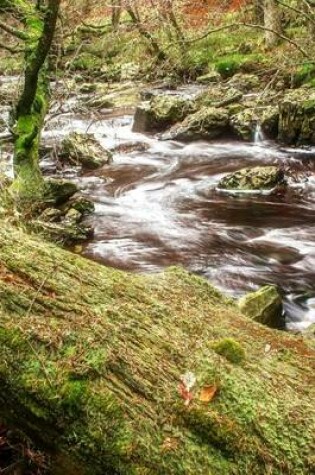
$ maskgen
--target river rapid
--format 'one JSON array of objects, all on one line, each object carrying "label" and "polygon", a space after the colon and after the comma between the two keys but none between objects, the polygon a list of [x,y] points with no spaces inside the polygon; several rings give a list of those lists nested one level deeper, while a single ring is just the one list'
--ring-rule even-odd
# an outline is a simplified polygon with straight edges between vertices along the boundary
[{"label": "river rapid", "polygon": [[[237,297],[267,283],[277,284],[283,291],[288,329],[302,330],[315,321],[315,148],[283,148],[275,143],[266,141],[257,133],[256,142],[222,141],[184,143],[159,140],[157,136],[132,133],[133,112],[122,109],[97,115],[72,112],[70,107],[49,120],[43,136],[44,143],[50,144],[72,131],[93,133],[103,146],[114,151],[113,165],[82,175],[73,167],[60,170],[50,158],[44,159],[42,165],[45,174],[63,176],[74,179],[95,204],[95,213],[87,220],[95,229],[94,237],[83,246],[82,255],[107,265],[134,272],[153,273],[174,265],[179,265],[208,279],[227,294]],[[290,176],[288,189],[285,193],[267,196],[222,194],[215,189],[218,182],[225,174],[246,166],[269,165],[282,165]]]}]

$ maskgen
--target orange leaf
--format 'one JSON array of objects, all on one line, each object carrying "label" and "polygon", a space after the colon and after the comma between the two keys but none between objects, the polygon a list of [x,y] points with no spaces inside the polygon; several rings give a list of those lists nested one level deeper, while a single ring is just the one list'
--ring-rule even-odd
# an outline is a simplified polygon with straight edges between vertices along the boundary
[{"label": "orange leaf", "polygon": [[201,390],[199,397],[199,399],[201,402],[208,403],[212,401],[218,390],[218,387],[214,385],[212,386],[204,386]]}]

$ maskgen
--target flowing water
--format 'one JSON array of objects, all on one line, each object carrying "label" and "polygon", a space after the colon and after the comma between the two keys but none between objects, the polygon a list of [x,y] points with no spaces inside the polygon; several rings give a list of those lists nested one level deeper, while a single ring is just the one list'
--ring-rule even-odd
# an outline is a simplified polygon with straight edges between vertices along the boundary
[{"label": "flowing water", "polygon": [[[87,220],[95,228],[95,236],[83,247],[83,255],[108,265],[134,272],[157,272],[168,266],[180,265],[207,278],[224,291],[236,297],[267,283],[278,284],[284,293],[288,328],[303,329],[315,320],[315,149],[283,149],[274,143],[265,141],[258,127],[253,143],[227,141],[182,143],[174,141],[162,142],[156,137],[132,132],[133,115],[127,111],[93,118],[91,114],[84,116],[69,112],[65,106],[64,113],[49,121],[43,138],[47,145],[74,130],[93,133],[103,146],[115,150],[113,164],[102,169],[82,176],[72,167],[62,170],[62,174],[77,181],[85,194],[92,198],[96,206],[95,214]],[[281,164],[290,174],[288,191],[284,193],[268,195],[231,195],[218,192],[216,187],[221,177],[242,167]],[[59,174],[55,163],[48,159],[43,161],[43,168],[47,174]]]},{"label": "flowing water", "polygon": [[[93,132],[104,147],[116,149],[113,164],[95,172],[77,178],[85,193],[95,202],[96,212],[89,220],[95,230],[95,237],[84,246],[83,255],[108,265],[136,272],[156,272],[170,265],[180,265],[209,279],[226,292],[236,296],[267,283],[277,283],[284,292],[288,327],[298,329],[307,327],[315,318],[315,149],[282,149],[274,143],[263,141],[259,130],[253,143],[220,141],[212,142],[200,141],[186,144],[173,141],[164,143],[155,137],[132,132],[132,114],[95,121],[65,116],[46,132],[46,140],[66,134],[72,129]],[[218,192],[216,186],[221,177],[242,167],[279,164],[290,172],[290,185],[286,193],[267,196],[247,195],[232,196]],[[73,176],[73,168],[68,173]]]}]

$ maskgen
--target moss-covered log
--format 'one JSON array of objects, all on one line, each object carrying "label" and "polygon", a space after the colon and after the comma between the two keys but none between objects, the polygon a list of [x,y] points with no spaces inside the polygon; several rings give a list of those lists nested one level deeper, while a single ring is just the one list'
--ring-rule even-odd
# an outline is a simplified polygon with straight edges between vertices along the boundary
[{"label": "moss-covered log", "polygon": [[[314,436],[315,432],[314,375],[315,353],[302,338],[266,328],[240,315],[232,302],[227,300],[206,281],[179,269],[171,269],[158,276],[139,276],[103,267],[14,229],[2,222],[0,232],[0,417],[13,426],[21,429],[37,443],[53,455],[53,474],[173,474],[177,475],[198,474],[286,474],[303,475],[314,473]],[[189,396],[190,404],[185,404],[185,391],[179,389],[180,377],[189,370],[197,377]],[[209,402],[202,402],[207,399],[208,386],[218,388],[215,397]]]}]

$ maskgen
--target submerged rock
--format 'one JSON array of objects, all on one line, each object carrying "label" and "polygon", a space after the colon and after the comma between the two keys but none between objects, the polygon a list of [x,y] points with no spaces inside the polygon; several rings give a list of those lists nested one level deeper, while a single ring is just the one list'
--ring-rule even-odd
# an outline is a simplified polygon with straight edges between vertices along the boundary
[{"label": "submerged rock", "polygon": [[218,185],[218,189],[244,191],[248,191],[271,190],[280,185],[284,185],[285,183],[284,173],[282,169],[277,166],[259,166],[252,168],[245,168],[232,173],[221,179]]},{"label": "submerged rock", "polygon": [[284,328],[283,308],[281,296],[276,286],[271,285],[267,285],[257,290],[259,291],[249,293],[240,299],[238,303],[238,307],[242,313],[259,323],[266,325],[272,328]]},{"label": "submerged rock", "polygon": [[60,157],[76,165],[82,165],[83,168],[90,170],[96,169],[112,162],[112,154],[101,146],[99,142],[91,135],[75,132],[74,132],[63,139],[61,146]]},{"label": "submerged rock", "polygon": [[213,139],[226,134],[229,129],[229,119],[227,110],[222,108],[208,107],[203,107],[197,112],[190,115],[181,123],[173,127],[166,133],[161,136],[161,140],[179,140],[186,141],[202,139]]},{"label": "submerged rock", "polygon": [[279,106],[280,113],[279,124],[279,140],[287,144],[315,144],[315,92],[305,88],[302,88],[286,93]]},{"label": "submerged rock", "polygon": [[185,117],[196,109],[195,103],[191,100],[179,96],[165,95],[153,96],[150,101],[141,103],[137,108],[135,114],[133,128],[133,132],[143,132],[160,131],[184,119]]}]

